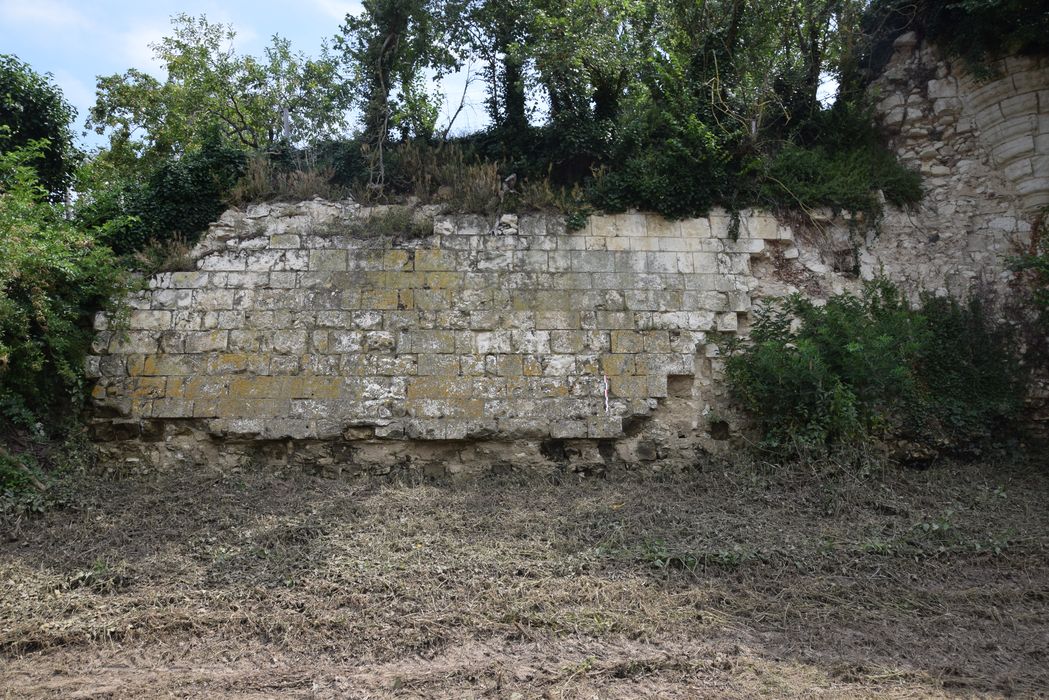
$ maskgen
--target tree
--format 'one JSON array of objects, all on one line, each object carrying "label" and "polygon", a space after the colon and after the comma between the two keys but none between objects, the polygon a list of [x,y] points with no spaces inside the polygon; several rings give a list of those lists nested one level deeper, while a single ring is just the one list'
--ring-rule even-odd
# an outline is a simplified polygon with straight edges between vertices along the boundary
[{"label": "tree", "polygon": [[82,157],[74,145],[74,138],[70,125],[77,112],[65,101],[59,88],[53,84],[50,75],[41,75],[12,55],[0,54],[0,125],[7,126],[7,131],[0,134],[0,153],[7,153],[28,147],[31,142],[38,142],[39,152],[33,163],[41,185],[53,201],[62,199],[71,185],[75,169]]},{"label": "tree", "polygon": [[6,412],[45,414],[55,410],[55,417],[74,415],[67,409],[81,397],[83,360],[92,338],[91,323],[95,310],[116,298],[125,280],[109,249],[65,218],[60,208],[46,201],[47,192],[36,175],[46,152],[41,141],[30,141],[25,147],[0,154],[0,288],[0,402]]},{"label": "tree", "polygon": [[280,144],[301,144],[335,134],[344,127],[349,94],[337,76],[337,63],[324,51],[316,61],[292,52],[289,42],[275,34],[263,57],[237,56],[232,44],[235,34],[231,26],[211,23],[203,16],[197,19],[181,13],[172,19],[173,34],[152,45],[155,57],[163,63],[168,74],[164,83],[136,69],[98,79],[96,104],[91,110],[88,125],[101,134],[110,132],[110,147],[106,157],[117,163],[134,163],[145,157],[147,165],[200,148],[207,136],[217,131],[227,140],[248,150],[269,150]]},{"label": "tree", "polygon": [[362,10],[358,15],[348,15],[335,41],[353,76],[356,101],[361,107],[365,142],[369,157],[372,187],[385,185],[385,148],[394,131],[399,132],[402,139],[418,139],[429,141],[433,135],[439,110],[439,98],[424,88],[425,71],[429,70],[440,76],[457,66],[456,57],[450,49],[448,18],[452,16],[447,5],[443,10],[425,0],[364,0]]}]

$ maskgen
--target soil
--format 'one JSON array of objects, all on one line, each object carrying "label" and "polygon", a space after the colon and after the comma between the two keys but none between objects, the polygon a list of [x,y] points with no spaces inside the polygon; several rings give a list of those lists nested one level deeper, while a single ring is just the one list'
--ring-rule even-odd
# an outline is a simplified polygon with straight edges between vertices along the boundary
[{"label": "soil", "polygon": [[750,464],[704,463],[686,475],[546,480],[511,475],[459,484],[337,481],[300,474],[196,472],[117,479],[83,478],[74,507],[15,523],[0,541],[0,692],[4,697],[457,698],[667,698],[1044,697],[1049,681],[1049,464],[992,462],[862,475],[828,464],[787,469]]}]

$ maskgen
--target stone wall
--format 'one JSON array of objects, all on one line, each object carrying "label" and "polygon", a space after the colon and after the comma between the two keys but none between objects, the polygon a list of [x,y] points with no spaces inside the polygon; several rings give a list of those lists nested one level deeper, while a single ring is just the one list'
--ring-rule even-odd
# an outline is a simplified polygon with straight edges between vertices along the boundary
[{"label": "stone wall", "polygon": [[908,32],[896,41],[894,54],[880,78],[871,87],[879,117],[902,163],[921,172],[926,196],[914,210],[888,211],[881,224],[866,237],[862,264],[866,277],[880,269],[914,289],[964,294],[976,281],[1001,282],[1003,257],[1017,252],[1027,241],[1036,209],[1049,203],[1049,59],[1009,58],[993,67],[998,72],[983,81],[976,78],[959,62],[948,60],[935,48]]},{"label": "stone wall", "polygon": [[756,300],[797,292],[824,299],[883,272],[909,290],[962,294],[980,282],[1007,291],[1004,257],[1026,244],[1035,210],[1049,200],[1046,109],[1049,71],[1044,61],[1007,61],[997,79],[982,83],[906,34],[882,77],[872,88],[879,100],[879,115],[901,160],[923,172],[926,197],[913,211],[889,210],[875,223],[813,211],[785,222],[760,212],[742,211],[737,228],[725,212],[677,222],[642,213],[592,217],[581,231],[567,231],[561,218],[547,215],[447,216],[422,208],[426,234],[370,235],[360,220],[388,214],[349,202],[261,205],[224,214],[193,251],[194,270],[157,275],[132,301],[127,319],[98,318],[98,340],[87,370],[96,379],[92,425],[110,462],[157,467],[210,463],[294,465],[335,473],[413,470],[432,474],[505,469],[602,471],[611,468],[676,468],[694,464],[698,452],[724,450],[739,423],[726,400],[717,339],[746,332]]},{"label": "stone wall", "polygon": [[[100,438],[124,450],[135,443],[150,463],[193,460],[218,437],[230,444],[336,443],[349,463],[382,468],[418,457],[416,447],[401,455],[395,441],[510,443],[486,464],[564,460],[569,445],[585,463],[610,461],[596,449],[619,450],[616,459],[648,461],[660,456],[690,454],[710,433],[702,417],[722,390],[711,385],[719,370],[712,333],[734,333],[746,324],[751,304],[751,260],[788,244],[793,232],[765,214],[745,215],[738,240],[730,239],[728,215],[674,222],[643,214],[592,217],[583,231],[567,232],[559,216],[505,216],[497,223],[478,217],[436,217],[430,237],[365,237],[348,233],[362,216],[383,216],[348,203],[260,206],[224,215],[194,251],[197,270],[159,274],[132,301],[132,311],[119,328],[103,317],[89,371],[97,380],[93,397],[105,416],[95,422]],[[675,419],[660,421],[661,440],[643,437],[644,426],[668,404],[679,405]],[[468,460],[454,459],[450,468],[465,468]]]}]

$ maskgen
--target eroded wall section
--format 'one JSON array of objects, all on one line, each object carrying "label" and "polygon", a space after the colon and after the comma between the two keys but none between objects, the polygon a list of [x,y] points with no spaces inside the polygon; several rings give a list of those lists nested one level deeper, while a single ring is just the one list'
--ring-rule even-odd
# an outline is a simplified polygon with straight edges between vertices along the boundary
[{"label": "eroded wall section", "polygon": [[[751,307],[751,263],[793,235],[768,215],[748,214],[741,223],[739,240],[730,239],[728,215],[674,222],[643,214],[594,217],[582,231],[568,232],[559,216],[506,216],[496,223],[477,216],[437,217],[432,235],[421,239],[351,235],[354,219],[375,214],[351,204],[313,203],[259,207],[224,215],[194,252],[197,270],[156,275],[119,329],[103,318],[89,371],[95,378],[97,436],[119,456],[156,464],[190,462],[224,452],[238,459],[264,448],[286,460],[288,445],[338,470],[440,462],[452,470],[501,464],[571,461],[599,466],[612,460],[686,459],[707,437],[719,363],[711,335],[736,333]],[[489,451],[462,456],[463,449]]]}]

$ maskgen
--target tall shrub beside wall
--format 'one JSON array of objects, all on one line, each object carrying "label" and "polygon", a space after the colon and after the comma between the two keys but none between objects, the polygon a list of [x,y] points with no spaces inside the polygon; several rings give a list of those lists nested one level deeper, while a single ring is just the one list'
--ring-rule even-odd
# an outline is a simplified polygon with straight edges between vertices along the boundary
[{"label": "tall shrub beside wall", "polygon": [[867,444],[882,440],[915,443],[925,451],[965,451],[998,436],[1022,407],[1024,384],[1016,348],[1006,327],[991,318],[985,304],[977,296],[963,302],[947,298],[923,297],[918,308],[911,308],[892,283],[882,279],[869,284],[861,296],[846,294],[833,297],[823,307],[796,295],[759,309],[751,338],[734,349],[728,360],[728,377],[735,396],[755,420],[764,447],[778,451]]},{"label": "tall shrub beside wall", "polygon": [[116,264],[111,250],[98,242],[94,236],[74,226],[62,216],[61,210],[45,201],[47,196],[32,165],[39,155],[37,146],[0,155],[0,286],[0,403],[5,417],[24,420],[41,418],[46,426],[54,426],[70,417],[83,389],[82,364],[92,339],[91,320],[96,310],[109,304],[123,286],[124,275]]}]

